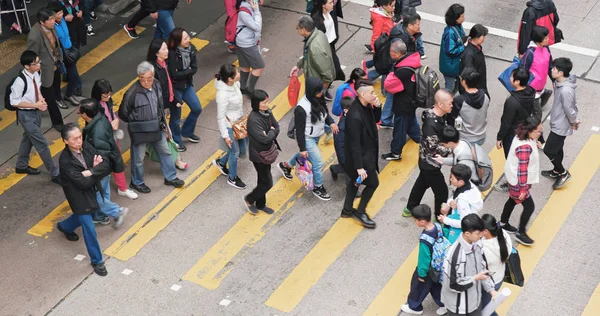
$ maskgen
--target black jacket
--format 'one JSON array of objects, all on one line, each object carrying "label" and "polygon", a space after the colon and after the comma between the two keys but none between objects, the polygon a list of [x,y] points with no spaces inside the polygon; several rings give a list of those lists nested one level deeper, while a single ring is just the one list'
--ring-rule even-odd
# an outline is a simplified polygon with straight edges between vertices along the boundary
[{"label": "black jacket", "polygon": [[390,37],[398,37],[405,43],[407,50],[407,55],[413,53],[417,51],[416,46],[416,42],[419,37],[422,36],[422,33],[418,33],[411,35],[405,27],[400,23],[399,23],[390,30]]},{"label": "black jacket", "polygon": [[401,91],[393,94],[392,112],[396,115],[414,115],[417,107],[416,102],[416,80],[414,71],[405,67],[416,69],[420,68],[420,56],[417,52],[411,54],[407,54],[397,61],[394,65],[394,75],[400,82],[403,87]]},{"label": "black jacket", "polygon": [[446,148],[439,143],[439,138],[446,124],[446,118],[438,116],[433,112],[433,109],[423,111],[422,122],[421,139],[419,151],[419,168],[427,170],[439,170],[442,165],[436,166],[427,161],[436,155],[446,156],[451,153],[451,149]]},{"label": "black jacket", "polygon": [[173,10],[177,7],[178,3],[178,0],[141,0],[141,4],[143,8],[152,13],[156,12],[159,10]]},{"label": "black jacket", "polygon": [[123,121],[128,123],[135,122],[143,122],[147,121],[158,120],[159,127],[159,131],[155,132],[133,132],[128,124],[129,133],[131,138],[132,144],[138,144],[142,143],[153,142],[160,138],[160,131],[165,131],[167,126],[164,111],[163,99],[160,84],[155,78],[154,80],[151,93],[155,94],[158,102],[154,107],[148,97],[146,89],[137,81],[128,89],[124,96],[118,112],[119,118]]},{"label": "black jacket", "polygon": [[[96,192],[101,189],[100,184],[101,179],[110,174],[111,170],[108,162],[105,158],[98,166],[92,168],[94,157],[100,153],[90,144],[83,142],[82,152],[87,168],[80,163],[67,146],[62,152],[59,161],[61,183],[67,200],[71,209],[74,214],[90,214],[98,210],[99,206],[96,197]],[[82,172],[89,169],[93,175],[89,177],[83,177]]]},{"label": "black jacket", "polygon": [[345,128],[345,156],[344,169],[349,177],[354,180],[358,176],[357,169],[364,168],[368,173],[379,172],[378,160],[379,154],[379,145],[378,130],[376,124],[381,118],[381,107],[363,106],[357,98],[351,106],[346,115]]},{"label": "black jacket", "polygon": [[524,90],[512,92],[510,96],[505,101],[502,115],[500,128],[496,139],[500,141],[504,140],[507,135],[514,135],[518,124],[526,120],[532,114],[535,95],[535,90],[528,85]]},{"label": "black jacket", "polygon": [[104,113],[98,113],[85,127],[83,130],[84,140],[91,144],[103,157],[105,160],[109,161],[112,171],[117,173],[124,171],[124,165],[120,151],[115,141],[112,126]]},{"label": "black jacket", "polygon": [[[249,114],[247,122],[247,128],[249,144],[249,161],[261,163],[258,152],[266,151],[270,149],[273,143],[275,142],[280,130],[279,124],[272,114],[270,110],[266,112],[252,111]],[[271,129],[272,126],[275,129]]]},{"label": "black jacket", "polygon": [[[170,110],[176,107],[176,103],[184,104],[175,92],[174,95],[174,101],[172,102],[169,101],[169,89],[168,74],[168,70],[162,67],[156,62],[152,64],[155,68],[155,77],[160,84],[162,92],[163,102],[164,108]],[[173,79],[171,83],[174,84]]]},{"label": "black jacket", "polygon": [[174,89],[182,91],[186,89],[189,86],[193,86],[193,77],[196,73],[198,69],[197,61],[196,58],[197,50],[193,44],[189,44],[191,48],[190,65],[188,69],[183,69],[183,62],[181,58],[181,54],[178,49],[170,50],[169,49],[169,53],[167,63],[168,69],[170,74]]},{"label": "black jacket", "polygon": [[[479,74],[481,79],[477,87],[479,89],[484,89],[489,98],[489,93],[487,87],[487,74],[486,65],[484,53],[483,53],[481,48],[469,42],[466,47],[461,58],[460,73],[462,73],[465,68],[474,68]],[[459,90],[461,94],[464,93],[464,88],[459,84]]]},{"label": "black jacket", "polygon": [[548,19],[555,29],[559,22],[559,18],[556,7],[552,0],[532,0],[527,2],[527,7],[523,13],[519,30],[517,46],[519,54],[524,54],[531,40],[531,33],[538,20]]}]

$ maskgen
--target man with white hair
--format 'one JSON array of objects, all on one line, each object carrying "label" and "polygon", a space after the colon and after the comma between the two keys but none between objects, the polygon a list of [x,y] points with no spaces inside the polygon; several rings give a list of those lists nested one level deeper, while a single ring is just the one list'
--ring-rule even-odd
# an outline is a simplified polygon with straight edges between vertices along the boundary
[{"label": "man with white hair", "polygon": [[132,175],[131,188],[141,193],[148,193],[152,190],[145,185],[143,165],[147,144],[153,146],[159,157],[159,162],[165,185],[170,185],[180,189],[185,182],[177,178],[175,166],[166,139],[167,126],[160,83],[154,78],[154,66],[148,62],[144,61],[137,66],[138,80],[126,91],[118,113],[120,119],[127,123],[131,141],[131,163]]}]

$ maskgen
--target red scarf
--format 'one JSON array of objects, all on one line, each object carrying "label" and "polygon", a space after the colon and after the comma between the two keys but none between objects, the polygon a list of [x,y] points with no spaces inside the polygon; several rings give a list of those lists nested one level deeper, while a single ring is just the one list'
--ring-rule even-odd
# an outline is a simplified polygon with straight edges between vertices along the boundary
[{"label": "red scarf", "polygon": [[167,76],[169,89],[169,102],[173,102],[174,100],[174,95],[172,82],[170,78],[169,74],[167,70],[166,62],[157,58],[157,64],[161,66],[165,71]]}]

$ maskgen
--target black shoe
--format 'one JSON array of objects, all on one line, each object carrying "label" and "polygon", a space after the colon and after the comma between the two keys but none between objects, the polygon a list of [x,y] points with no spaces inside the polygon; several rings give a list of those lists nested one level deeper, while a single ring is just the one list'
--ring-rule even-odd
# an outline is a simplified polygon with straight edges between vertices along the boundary
[{"label": "black shoe", "polygon": [[123,28],[126,32],[130,38],[135,39],[139,38],[139,36],[135,29],[136,28],[130,29],[132,30],[128,29],[128,27],[126,23],[123,27]]},{"label": "black shoe", "polygon": [[246,96],[251,97],[251,95],[248,91],[247,88],[241,88],[240,90],[243,95]]},{"label": "black shoe", "polygon": [[237,175],[235,179],[228,178],[227,183],[232,186],[238,189],[245,189],[246,187],[246,185]]},{"label": "black shoe", "polygon": [[91,264],[93,268],[95,273],[101,276],[106,276],[108,273],[104,263],[100,263],[96,264],[93,263]]},{"label": "black shoe", "polygon": [[69,109],[69,104],[68,106],[67,101],[61,100],[57,100],[56,103],[57,104],[59,108],[64,109]]},{"label": "black shoe", "polygon": [[190,142],[195,143],[199,143],[200,141],[200,137],[194,134],[191,135],[187,137]]},{"label": "black shoe", "polygon": [[292,168],[287,168],[284,162],[280,162],[278,165],[279,170],[282,172],[283,177],[287,180],[291,180],[293,179],[292,172]]},{"label": "black shoe", "polygon": [[338,177],[338,174],[335,172],[334,167],[335,166],[330,166],[330,171],[332,175],[333,180],[336,181],[337,181]]},{"label": "black shoe", "polygon": [[348,211],[350,210],[342,209],[342,211],[340,217],[343,218],[348,218],[352,217],[352,213],[356,211],[355,209]]},{"label": "black shoe", "polygon": [[176,188],[180,188],[184,186],[185,184],[185,182],[184,181],[179,179],[180,178],[174,178],[176,179],[170,180],[165,179],[164,182],[165,185],[170,185]]},{"label": "black shoe", "polygon": [[42,172],[38,169],[34,168],[30,166],[26,166],[28,167],[22,169],[20,168],[16,168],[15,171],[16,174],[20,174],[37,175],[41,173]]},{"label": "black shoe", "polygon": [[177,148],[178,152],[184,152],[188,149],[187,148],[184,144],[180,144],[182,145],[177,144]]},{"label": "black shoe", "polygon": [[52,177],[51,180],[54,183],[62,186],[62,184],[61,180],[59,176],[54,176],[56,177]]},{"label": "black shoe", "polygon": [[133,183],[130,183],[129,187],[134,190],[140,193],[144,193],[146,194],[151,192],[151,189],[143,183],[138,185],[134,185]]},{"label": "black shoe", "polygon": [[96,224],[103,225],[105,226],[110,224],[110,219],[108,216],[104,215],[103,216],[97,217],[92,219],[93,223]]},{"label": "black shoe", "polygon": [[392,129],[395,127],[392,125],[388,125],[382,124],[381,123],[380,128],[385,129]]},{"label": "black shoe", "polygon": [[557,189],[563,186],[565,183],[571,179],[571,174],[567,171],[565,171],[565,173],[560,175],[556,180],[554,184],[553,185],[553,189]]},{"label": "black shoe", "polygon": [[392,153],[386,153],[388,154],[383,154],[381,155],[381,159],[383,159],[389,161],[397,160],[401,160],[401,155]]},{"label": "black shoe", "polygon": [[258,210],[262,211],[267,214],[270,215],[274,214],[274,210],[271,208],[266,206],[261,209]]},{"label": "black shoe", "polygon": [[533,241],[527,234],[523,232],[524,233],[517,233],[515,237],[516,240],[520,243],[524,245],[530,246],[531,245],[534,243],[534,239]]},{"label": "black shoe", "polygon": [[552,94],[552,90],[546,89],[542,92],[542,93],[540,97],[541,105],[541,107],[544,107],[547,103],[549,99]]},{"label": "black shoe", "polygon": [[313,192],[314,195],[320,199],[325,201],[329,201],[331,198],[329,194],[328,194],[323,186],[319,186],[321,187],[315,187],[312,192]]},{"label": "black shoe", "polygon": [[98,18],[98,17],[93,10],[92,12],[91,10],[90,14],[90,18],[92,21],[96,21]]},{"label": "black shoe", "polygon": [[352,216],[366,228],[370,228],[371,229],[375,228],[376,225],[374,221],[372,221],[368,214],[359,212],[355,210],[355,211],[352,212]]},{"label": "black shoe", "polygon": [[508,223],[505,224],[501,226],[503,230],[504,230],[508,233],[512,234],[516,234],[518,231],[518,229],[516,227],[512,226]]},{"label": "black shoe", "polygon": [[371,45],[367,44],[364,44],[365,49],[370,53],[374,53],[373,52]]},{"label": "black shoe", "polygon": [[79,240],[79,236],[75,233],[73,232],[69,233],[65,231],[61,228],[60,224],[57,224],[57,228],[60,232],[64,234],[67,240],[72,241],[77,241]]},{"label": "black shoe", "polygon": [[255,207],[255,203],[251,203],[247,201],[245,197],[243,199],[246,209],[250,214],[254,215],[258,214],[258,210],[256,206]]},{"label": "black shoe", "polygon": [[555,172],[553,171],[555,170],[543,170],[545,171],[541,171],[541,175],[548,178],[553,179],[557,179],[559,176],[559,174]]},{"label": "black shoe", "polygon": [[224,165],[220,163],[220,160],[215,159],[212,161],[213,165],[214,165],[218,168],[220,172],[223,176],[227,176],[229,173],[228,168]]}]

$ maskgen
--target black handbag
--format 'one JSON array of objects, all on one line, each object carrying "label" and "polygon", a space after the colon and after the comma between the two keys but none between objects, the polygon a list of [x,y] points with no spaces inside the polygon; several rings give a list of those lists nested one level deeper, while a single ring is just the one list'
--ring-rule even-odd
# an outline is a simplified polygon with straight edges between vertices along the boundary
[{"label": "black handbag", "polygon": [[67,49],[63,49],[63,54],[64,60],[66,64],[73,64],[77,62],[80,59],[81,55],[80,51],[74,46],[70,47],[72,48]]},{"label": "black handbag", "polygon": [[521,262],[519,254],[517,250],[513,246],[512,251],[507,260],[505,264],[505,271],[504,282],[510,283],[522,287],[524,284],[524,276],[521,267]]}]

